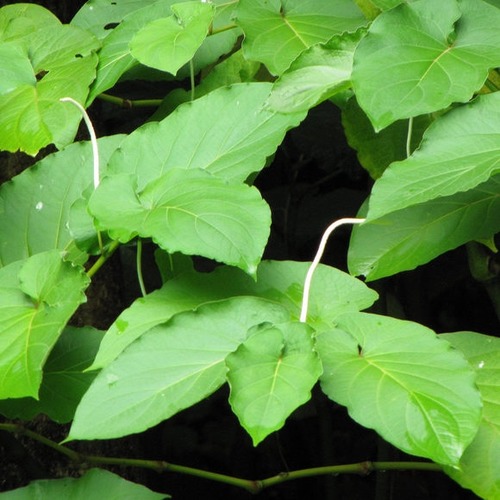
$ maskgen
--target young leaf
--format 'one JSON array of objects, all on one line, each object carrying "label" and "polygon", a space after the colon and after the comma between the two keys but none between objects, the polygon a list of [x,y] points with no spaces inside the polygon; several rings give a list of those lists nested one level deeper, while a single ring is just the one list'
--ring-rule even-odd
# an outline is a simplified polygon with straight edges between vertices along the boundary
[{"label": "young leaf", "polygon": [[296,126],[304,119],[306,113],[282,114],[263,109],[271,88],[271,83],[247,83],[219,89],[193,102],[182,105],[173,113],[159,123],[149,123],[138,129],[127,137],[122,146],[110,160],[109,173],[133,173],[137,176],[139,189],[160,176],[168,169],[173,167],[186,169],[199,168],[230,181],[245,181],[249,175],[263,168],[267,157],[273,154],[282,141],[287,130]]},{"label": "young leaf", "polygon": [[69,96],[80,102],[85,102],[90,84],[94,78],[97,59],[95,52],[101,44],[91,35],[77,27],[59,25],[36,30],[29,35],[0,48],[0,64],[2,80],[0,87],[0,149],[14,152],[19,149],[33,155],[46,145],[53,143],[59,148],[68,144],[74,139],[81,116],[78,110],[59,101],[62,97]]},{"label": "young leaf", "polygon": [[428,329],[418,324],[386,317],[362,313],[353,313],[339,318],[337,329],[318,335],[316,348],[325,369],[321,381],[322,389],[331,399],[347,407],[352,418],[363,426],[374,429],[386,440],[407,453],[428,458],[438,463],[455,466],[477,431],[481,413],[481,399],[475,384],[475,375],[461,355]]},{"label": "young leaf", "polygon": [[[81,263],[86,260],[86,254],[74,247],[74,239],[68,224],[72,205],[79,199],[86,188],[92,184],[92,152],[90,142],[72,144],[62,151],[50,155],[15,177],[10,182],[0,185],[0,267],[15,261],[27,258],[31,255],[48,250],[57,249],[66,251],[65,259]],[[105,165],[111,154],[118,146],[123,138],[122,134],[98,139],[101,164]],[[85,212],[86,218],[90,220],[90,215]]]},{"label": "young leaf", "polygon": [[365,30],[361,29],[354,33],[347,33],[335,36],[326,43],[314,45],[300,54],[274,84],[268,102],[271,109],[282,112],[290,112],[305,111],[337,93],[350,87],[351,75],[354,51],[360,40],[365,35]]},{"label": "young leaf", "polygon": [[191,59],[206,37],[215,13],[214,5],[209,3],[191,2],[173,4],[171,8],[174,15],[169,17],[158,19],[148,24],[136,33],[130,43],[131,54],[140,62],[146,65],[175,75],[179,69]]},{"label": "young leaf", "polygon": [[259,325],[250,335],[248,339],[239,346],[237,350],[226,358],[226,364],[229,370],[227,377],[231,388],[230,403],[241,424],[251,436],[255,447],[271,433],[281,428],[290,414],[297,408],[309,400],[311,396],[310,392],[322,371],[321,363],[313,347],[312,329],[303,323],[294,322],[275,325]]},{"label": "young leaf", "polygon": [[322,0],[290,0],[285,3],[275,0],[239,0],[237,12],[237,21],[245,33],[243,48],[246,59],[262,61],[272,74],[280,74],[284,72],[298,55],[306,49],[315,44],[325,42],[335,35],[348,31],[354,31],[367,22],[359,8],[350,0],[337,0],[333,2],[326,2]]},{"label": "young leaf", "polygon": [[[310,264],[305,262],[279,261],[262,261],[257,271],[257,282],[238,269],[221,266],[211,273],[184,273],[164,284],[162,288],[136,301],[117,318],[104,337],[94,363],[90,369],[102,368],[114,360],[123,349],[148,330],[157,325],[166,321],[179,312],[194,309],[205,303],[235,296],[250,295],[265,298],[285,306],[296,321],[300,315],[304,280]],[[310,298],[308,323],[318,330],[331,328],[332,323],[340,314],[362,310],[372,305],[377,297],[376,292],[370,289],[362,282],[332,267],[321,265],[317,268],[312,284]]]},{"label": "young leaf", "polygon": [[38,392],[41,381],[43,364],[65,325],[80,303],[84,302],[85,298],[83,291],[88,284],[88,279],[83,270],[63,261],[58,251],[50,251],[35,255],[24,261],[18,261],[0,269],[0,350],[2,354],[0,358],[0,399],[28,397],[38,398]]},{"label": "young leaf", "polygon": [[281,305],[262,299],[247,297],[239,297],[201,306],[197,311],[178,314],[168,322],[149,331],[134,342],[112,363],[99,374],[79,405],[68,439],[105,439],[140,432],[154,425],[205,398],[224,384],[226,371],[224,359],[244,341],[250,328],[263,322],[280,323],[289,320],[289,313]]},{"label": "young leaf", "polygon": [[17,500],[50,498],[55,499],[61,499],[65,498],[80,499],[102,498],[104,491],[107,500],[160,500],[171,497],[163,493],[156,493],[141,485],[128,481],[113,473],[100,469],[90,469],[80,478],[67,478],[47,480],[48,479],[33,481],[27,486],[0,494],[1,500]]},{"label": "young leaf", "polygon": [[370,281],[411,269],[428,262],[434,258],[469,241],[478,240],[491,237],[500,231],[500,176],[496,175],[480,185],[468,191],[433,200],[391,213],[373,221],[354,228],[349,248],[348,263],[350,272],[355,275],[363,275]]},{"label": "young leaf", "polygon": [[66,423],[72,421],[77,405],[95,377],[97,373],[82,373],[93,361],[104,333],[89,327],[81,328],[67,327],[64,331],[51,351],[43,370],[43,380],[40,388],[38,401],[32,398],[11,399],[0,401],[0,413],[11,419],[18,418],[29,420],[41,413],[46,414],[52,420],[59,423]]},{"label": "young leaf", "polygon": [[500,339],[489,336],[471,332],[460,332],[440,335],[463,353],[477,374],[477,385],[481,394],[484,405],[482,419],[478,432],[471,444],[466,449],[460,461],[459,468],[445,468],[445,472],[462,486],[471,489],[481,498],[494,499],[500,497],[500,346]]},{"label": "young leaf", "polygon": [[361,41],[355,53],[352,79],[358,102],[370,118],[377,131],[400,119],[436,111],[447,107],[454,102],[466,102],[481,88],[490,68],[500,65],[500,54],[497,48],[500,43],[500,11],[484,2],[448,0],[437,2],[433,0],[422,0],[403,4],[378,16],[370,27],[368,35]]},{"label": "young leaf", "polygon": [[408,159],[391,164],[373,187],[367,219],[373,220],[395,211],[436,198],[468,190],[484,182],[492,175],[500,171],[498,159],[500,150],[500,92],[480,96],[470,103],[447,113],[435,121],[424,134],[421,146]]},{"label": "young leaf", "polygon": [[150,237],[162,248],[172,253],[178,251],[191,255],[199,255],[242,268],[250,274],[254,274],[267,242],[271,220],[269,208],[255,188],[242,184],[230,184],[199,169],[188,170],[171,168],[164,175],[148,184],[141,190],[136,189],[134,176],[121,174],[105,178],[90,199],[89,209],[96,219],[100,229],[109,231],[111,237],[125,243],[135,236]]}]

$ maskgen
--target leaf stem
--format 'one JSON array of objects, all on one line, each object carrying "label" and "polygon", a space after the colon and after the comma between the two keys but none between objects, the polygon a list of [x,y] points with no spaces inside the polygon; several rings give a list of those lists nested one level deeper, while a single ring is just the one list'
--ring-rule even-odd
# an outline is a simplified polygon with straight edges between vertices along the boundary
[{"label": "leaf stem", "polygon": [[145,297],[147,294],[143,278],[142,267],[142,238],[137,238],[136,262],[137,276],[142,296]]},{"label": "leaf stem", "polygon": [[329,466],[304,469],[287,472],[283,472],[261,480],[251,480],[180,465],[158,460],[136,459],[96,456],[83,454],[70,449],[51,440],[18,424],[0,423],[0,430],[24,435],[59,452],[75,462],[91,465],[113,465],[143,468],[153,470],[159,473],[170,472],[203,478],[209,480],[234,486],[244,489],[251,493],[256,494],[269,487],[288,481],[303,478],[323,475],[354,474],[367,475],[374,471],[403,470],[442,471],[442,465],[430,462],[373,462],[369,461],[351,464]]},{"label": "leaf stem", "polygon": [[129,109],[136,107],[157,107],[161,105],[162,101],[161,99],[153,99],[133,100],[122,98],[105,93],[102,93],[97,96],[100,100],[121,106],[121,107]]},{"label": "leaf stem", "polygon": [[192,58],[189,62],[190,74],[190,88],[191,86],[190,93],[190,99],[192,102],[195,98],[195,87],[194,68],[193,60]]},{"label": "leaf stem", "polygon": [[361,218],[343,218],[336,221],[329,226],[324,233],[320,242],[317,252],[313,261],[309,268],[305,278],[303,296],[300,318],[300,322],[306,322],[307,318],[310,289],[313,275],[321,259],[325,249],[328,239],[334,230],[340,226],[346,224],[362,224],[367,219]]},{"label": "leaf stem", "polygon": [[408,158],[411,154],[411,142],[413,130],[413,117],[410,117],[408,121],[408,128],[406,144],[406,155]]}]

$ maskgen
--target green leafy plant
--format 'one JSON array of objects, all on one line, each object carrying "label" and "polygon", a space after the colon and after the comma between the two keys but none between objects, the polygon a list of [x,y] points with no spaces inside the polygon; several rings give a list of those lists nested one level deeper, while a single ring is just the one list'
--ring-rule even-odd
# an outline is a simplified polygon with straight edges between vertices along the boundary
[{"label": "green leafy plant", "polygon": [[[469,331],[439,335],[422,324],[364,311],[374,304],[378,295],[355,275],[373,281],[416,268],[459,246],[468,243],[472,271],[487,287],[497,313],[500,309],[494,235],[500,231],[500,101],[499,84],[500,10],[497,3],[480,0],[413,1],[293,0],[176,1],[89,0],[67,26],[37,4],[16,4],[0,8],[0,149],[34,155],[51,143],[58,149],[0,187],[0,413],[11,419],[29,420],[39,413],[71,426],[63,445],[47,439],[18,423],[1,423],[0,429],[20,433],[44,443],[73,460],[98,465],[114,463],[196,475],[256,492],[285,480],[311,475],[405,468],[440,470],[485,499],[500,499],[500,340]],[[352,419],[404,452],[430,461],[343,465],[289,472],[257,482],[155,461],[92,456],[73,451],[71,441],[117,438],[144,431],[209,397],[226,383],[230,387],[229,405],[255,446],[284,426],[291,414],[309,400],[316,383],[331,401],[346,407]],[[356,220],[348,252],[349,274],[319,263],[333,225],[325,234],[314,263],[262,259],[271,230],[271,211],[253,181],[269,163],[288,131],[300,125],[310,110],[328,99],[341,110],[345,135],[375,183]],[[136,244],[142,295],[120,313],[106,332],[70,324],[93,278],[119,248]],[[131,106],[156,105],[154,117],[127,135],[111,135],[87,142],[73,142],[82,113],[97,100]],[[49,498],[62,488],[90,498],[97,483],[133,498],[164,497],[102,470],[89,470],[81,479],[46,480],[0,496],[18,498],[35,488]],[[123,101],[114,94],[117,83],[137,79],[169,83],[162,100]],[[141,275],[141,242],[153,243],[164,284],[147,294]],[[211,273],[195,270],[194,255],[217,263]]]}]

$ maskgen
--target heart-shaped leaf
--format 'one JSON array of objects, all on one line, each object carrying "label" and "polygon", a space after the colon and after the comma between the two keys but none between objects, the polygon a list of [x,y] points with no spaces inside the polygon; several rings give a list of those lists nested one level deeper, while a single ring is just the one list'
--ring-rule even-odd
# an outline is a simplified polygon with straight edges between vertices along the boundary
[{"label": "heart-shaped leaf", "polygon": [[283,2],[276,0],[239,0],[237,12],[237,21],[245,33],[243,48],[246,59],[262,61],[272,74],[280,74],[287,69],[292,61],[303,51],[313,45],[328,41],[332,36],[348,31],[354,31],[367,22],[359,8],[350,0],[337,0],[333,2],[326,2],[322,0],[290,0]]},{"label": "heart-shaped leaf", "polygon": [[352,418],[363,426],[374,429],[386,440],[407,453],[428,458],[438,463],[455,466],[477,432],[481,414],[481,399],[475,384],[475,374],[459,352],[451,349],[448,343],[440,339],[430,330],[418,324],[386,317],[362,313],[355,313],[339,318],[337,330],[322,333],[317,337],[316,347],[325,370],[321,380],[322,389],[331,399],[347,407]]},{"label": "heart-shaped leaf", "polygon": [[95,52],[100,46],[99,41],[89,33],[74,26],[51,24],[53,25],[37,29],[31,33],[0,47],[0,103],[0,149],[14,152],[19,149],[33,155],[46,145],[53,143],[59,148],[68,144],[74,139],[81,116],[79,110],[60,102],[60,98],[68,96],[82,103],[86,100],[90,84],[95,77],[95,70],[97,63]]},{"label": "heart-shaped leaf", "polygon": [[238,417],[241,424],[252,437],[254,446],[256,446],[271,433],[281,428],[290,414],[297,408],[309,400],[311,396],[311,390],[322,371],[321,363],[313,347],[312,329],[303,323],[294,322],[275,325],[260,325],[251,333],[247,340],[240,345],[236,351],[227,357],[226,364],[229,369],[227,377],[231,390],[229,401],[234,412]]},{"label": "heart-shaped leaf", "polygon": [[271,220],[269,208],[256,189],[243,184],[237,185],[229,184],[201,170],[169,169],[164,175],[148,184],[140,191],[136,189],[134,176],[120,174],[105,178],[91,198],[89,207],[100,229],[109,231],[111,237],[124,243],[136,236],[151,237],[162,248],[171,253],[178,251],[191,255],[200,255],[240,267],[250,274],[254,274],[268,238]]},{"label": "heart-shaped leaf", "polygon": [[142,64],[171,73],[175,75],[179,69],[191,59],[206,37],[210,26],[213,21],[215,9],[212,3],[187,2],[172,5],[171,9],[174,15],[169,17],[158,19],[148,24],[136,33],[130,43],[131,54]]},{"label": "heart-shaped leaf", "polygon": [[0,269],[0,378],[3,382],[0,386],[0,399],[27,397],[37,398],[42,376],[42,367],[49,353],[64,327],[80,303],[84,302],[85,298],[83,291],[88,284],[88,279],[82,269],[62,260],[59,251],[50,251],[37,254],[24,261],[17,261]]},{"label": "heart-shaped leaf", "polygon": [[454,102],[466,102],[482,87],[490,68],[500,66],[500,52],[496,49],[500,44],[500,10],[483,2],[448,0],[421,0],[410,3],[405,2],[393,9],[380,14],[370,27],[368,35],[361,41],[355,53],[352,79],[358,102],[370,118],[377,131],[398,120],[444,109]]},{"label": "heart-shaped leaf", "polygon": [[236,349],[245,339],[250,328],[263,322],[282,323],[290,318],[285,308],[267,300],[249,297],[239,297],[202,306],[197,311],[181,313],[168,322],[149,331],[134,342],[112,363],[99,374],[83,398],[76,412],[68,439],[101,439],[117,437],[142,431],[207,397],[224,383],[226,371],[224,361],[228,354]]}]

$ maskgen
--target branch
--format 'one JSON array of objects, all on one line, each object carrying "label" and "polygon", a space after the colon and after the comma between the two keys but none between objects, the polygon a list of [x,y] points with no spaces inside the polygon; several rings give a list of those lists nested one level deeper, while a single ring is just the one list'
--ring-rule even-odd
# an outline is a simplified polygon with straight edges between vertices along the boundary
[{"label": "branch", "polygon": [[269,487],[288,481],[308,477],[337,474],[354,474],[367,475],[374,471],[401,470],[419,470],[441,472],[443,468],[439,465],[431,462],[374,462],[368,461],[359,463],[311,468],[281,473],[262,480],[250,480],[170,463],[166,461],[95,456],[83,454],[70,449],[51,440],[18,424],[4,423],[0,425],[0,430],[24,435],[57,451],[77,463],[84,463],[90,465],[113,465],[143,468],[153,470],[159,473],[170,472],[203,478],[209,480],[235,486],[246,490],[251,493],[256,494]]}]

